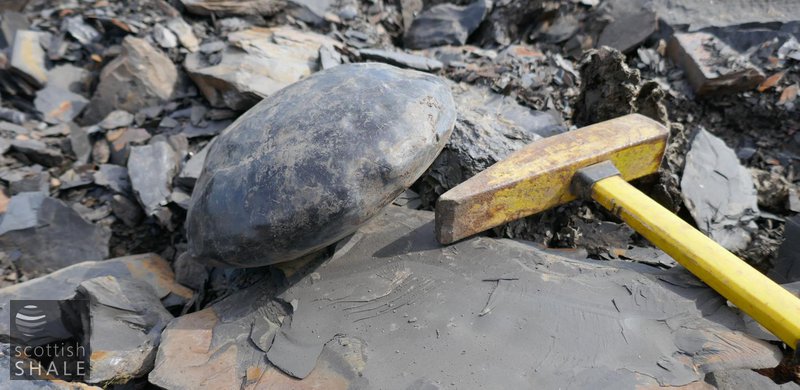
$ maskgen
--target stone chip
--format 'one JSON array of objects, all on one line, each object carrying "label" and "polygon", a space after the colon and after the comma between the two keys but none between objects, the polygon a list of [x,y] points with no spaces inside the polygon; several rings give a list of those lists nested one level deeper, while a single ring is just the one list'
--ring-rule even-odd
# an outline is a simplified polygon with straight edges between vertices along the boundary
[{"label": "stone chip", "polygon": [[122,43],[122,51],[120,55],[104,67],[100,75],[99,83],[83,117],[85,121],[91,124],[97,123],[112,111],[119,109],[136,113],[139,109],[162,104],[172,97],[176,87],[178,77],[176,67],[166,55],[143,39],[127,36]]},{"label": "stone chip", "polygon": [[147,215],[154,215],[162,205],[166,202],[170,195],[172,187],[172,180],[178,169],[178,158],[172,147],[166,141],[159,141],[148,145],[131,147],[130,155],[127,162],[128,172],[133,190]]},{"label": "stone chip", "polygon": [[465,44],[469,35],[477,29],[490,10],[491,3],[484,0],[478,0],[466,6],[461,6],[447,3],[436,5],[420,13],[413,21],[403,37],[405,47],[412,49],[423,49],[436,46],[450,45],[459,46]]},{"label": "stone chip", "polygon": [[681,193],[688,210],[694,219],[699,229],[727,249],[733,251],[742,250],[746,248],[751,239],[751,231],[755,230],[755,219],[759,214],[757,194],[752,177],[747,169],[740,164],[735,152],[721,140],[701,127],[696,133],[686,156],[686,161],[681,183]]},{"label": "stone chip", "polygon": [[667,47],[667,54],[673,61],[685,70],[689,82],[698,96],[717,94],[734,93],[753,89],[766,79],[764,74],[744,57],[720,39],[709,33],[701,32],[693,33],[676,33],[670,41]]},{"label": "stone chip", "polygon": [[89,383],[126,383],[132,379],[146,375],[152,368],[162,329],[173,317],[162,305],[160,298],[149,284],[142,281],[116,277],[109,275],[90,279],[81,283],[76,290],[76,298],[85,302],[77,305],[81,316],[84,335],[83,343],[90,355],[89,364],[91,368],[84,380]]},{"label": "stone chip", "polygon": [[441,62],[437,60],[421,56],[400,52],[393,52],[384,50],[372,49],[363,49],[359,52],[364,59],[387,63],[391,65],[423,71],[431,72],[440,70],[443,66]]},{"label": "stone chip", "polygon": [[10,59],[10,67],[26,79],[30,83],[39,88],[43,87],[48,82],[47,71],[45,64],[45,53],[40,43],[41,33],[35,31],[25,30],[21,30],[16,33],[13,44]]},{"label": "stone chip", "polygon": [[212,106],[217,107],[226,107],[237,110],[246,110],[263,98],[272,94],[288,85],[312,74],[320,69],[320,47],[324,45],[341,46],[338,42],[325,36],[309,32],[304,32],[288,27],[277,27],[273,28],[252,28],[231,33],[228,40],[232,43],[221,53],[222,59],[216,63],[210,62],[206,54],[197,52],[187,56],[184,65],[189,75]]},{"label": "stone chip", "polygon": [[205,15],[215,14],[220,15],[242,15],[257,14],[267,16],[273,15],[282,10],[285,5],[285,1],[267,0],[181,0],[181,3],[185,6],[188,11],[196,14]]},{"label": "stone chip", "polygon": [[0,223],[0,249],[8,253],[15,250],[20,251],[19,267],[26,272],[38,274],[62,268],[81,261],[105,259],[109,253],[108,245],[111,234],[107,228],[87,222],[74,210],[60,200],[48,197],[44,192],[24,192],[11,197],[7,212]]}]

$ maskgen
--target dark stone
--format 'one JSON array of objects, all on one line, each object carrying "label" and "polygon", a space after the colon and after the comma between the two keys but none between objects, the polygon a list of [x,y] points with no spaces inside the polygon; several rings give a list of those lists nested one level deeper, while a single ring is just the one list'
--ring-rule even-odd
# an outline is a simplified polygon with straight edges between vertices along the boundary
[{"label": "dark stone", "polygon": [[93,208],[87,207],[80,203],[76,203],[72,205],[72,208],[80,214],[82,218],[88,221],[95,222],[99,221],[111,215],[111,207],[106,204],[102,204]]},{"label": "dark stone", "polygon": [[404,36],[404,46],[412,49],[423,49],[436,46],[451,45],[464,45],[471,33],[477,29],[489,10],[486,0],[479,0],[467,6],[459,6],[451,4],[440,4],[423,11],[414,20]]},{"label": "dark stone", "polygon": [[217,40],[213,41],[207,42],[199,46],[200,51],[205,54],[209,54],[219,52],[226,48],[226,44],[222,41]]},{"label": "dark stone", "polygon": [[176,281],[181,284],[190,288],[196,291],[201,291],[208,277],[208,271],[205,266],[195,261],[191,256],[184,252],[175,260],[174,265]]},{"label": "dark stone", "polygon": [[656,16],[653,12],[646,9],[638,9],[618,16],[609,24],[604,28],[598,39],[598,46],[609,46],[627,54],[635,49],[657,30],[658,24]]},{"label": "dark stone", "polygon": [[287,9],[287,13],[300,20],[306,23],[314,25],[322,25],[325,21],[325,14],[330,11],[335,2],[334,0],[287,0],[288,5]]},{"label": "dark stone", "polygon": [[617,258],[619,254],[624,253],[630,247],[632,247],[632,238],[635,233],[630,227],[625,224],[621,224],[605,221],[596,221],[588,222],[578,219],[574,227],[579,231],[574,240],[574,244],[587,250],[587,254],[602,259],[612,259]]},{"label": "dark stone", "polygon": [[35,192],[25,192],[12,197],[8,207],[8,211],[0,223],[0,249],[8,253],[15,250],[21,251],[19,266],[24,272],[41,273],[65,267],[81,261],[105,259],[108,255],[108,244],[111,233],[105,227],[92,224],[82,219],[78,213],[58,199],[48,197],[45,193]]},{"label": "dark stone", "polygon": [[766,389],[783,390],[798,389],[797,383],[788,383],[781,385],[776,384],[772,379],[753,370],[747,369],[731,369],[733,370],[720,371],[711,373],[706,377],[705,381],[719,390],[762,390]]},{"label": "dark stone", "polygon": [[666,124],[668,119],[665,106],[663,104],[664,92],[655,81],[642,82],[639,71],[628,67],[625,56],[620,52],[612,48],[606,47],[587,51],[581,61],[581,90],[575,105],[574,121],[576,125],[583,126],[589,125],[632,113],[640,113],[662,123]]},{"label": "dark stone", "polygon": [[152,142],[150,145],[132,147],[127,166],[133,190],[147,215],[153,215],[161,206],[165,204],[172,191],[172,181],[178,169],[178,158],[172,147],[166,142]]},{"label": "dark stone", "polygon": [[23,123],[28,120],[28,116],[26,114],[14,109],[2,107],[0,107],[0,119],[7,121],[13,122],[15,124],[19,125]]},{"label": "dark stone", "polygon": [[132,189],[127,168],[121,166],[110,164],[101,164],[98,169],[94,174],[94,180],[95,184],[107,187],[112,190],[118,193],[126,194],[130,193]]},{"label": "dark stone", "polygon": [[566,14],[558,17],[541,35],[537,40],[547,43],[554,44],[561,43],[572,37],[577,31],[580,26],[580,23],[574,15],[570,14]]},{"label": "dark stone", "polygon": [[[0,121],[0,133],[10,133],[12,136],[22,134],[28,134],[31,132],[27,128],[11,122]],[[25,120],[23,117],[23,122]]]},{"label": "dark stone", "polygon": [[13,44],[17,31],[22,30],[27,30],[30,25],[26,16],[21,13],[13,11],[6,11],[2,13],[2,20],[0,20],[0,47],[3,48],[8,47]]},{"label": "dark stone", "polygon": [[207,112],[206,117],[209,121],[221,121],[238,118],[239,114],[233,110],[221,108],[212,108]]},{"label": "dark stone", "polygon": [[68,32],[72,37],[83,45],[87,45],[100,39],[101,35],[96,29],[89,25],[84,21],[83,17],[79,15],[64,18],[62,24],[62,29]]},{"label": "dark stone", "polygon": [[202,15],[216,14],[217,15],[273,15],[281,11],[286,5],[286,1],[266,0],[240,0],[236,1],[224,0],[180,0],[189,12]]},{"label": "dark stone", "polygon": [[59,190],[65,190],[91,184],[93,181],[92,172],[88,170],[88,166],[84,165],[74,169],[70,169],[65,172],[59,177],[60,185]]},{"label": "dark stone", "polygon": [[36,173],[30,173],[23,176],[20,180],[9,182],[9,192],[11,196],[24,192],[48,192],[50,184],[50,175],[46,172],[40,172]]},{"label": "dark stone", "polygon": [[176,127],[181,123],[177,121],[177,120],[170,117],[164,117],[159,123],[159,127],[164,128],[172,128]]},{"label": "dark stone", "polygon": [[363,59],[386,63],[401,67],[430,72],[439,70],[444,66],[441,62],[437,60],[421,56],[414,55],[402,52],[393,52],[384,50],[372,49],[361,49],[360,53]]},{"label": "dark stone", "polygon": [[112,212],[118,218],[128,227],[133,227],[138,225],[142,218],[142,211],[136,203],[125,196],[118,194],[112,196],[111,204]]},{"label": "dark stone", "polygon": [[777,257],[774,266],[768,274],[772,279],[781,284],[786,283],[800,281],[800,216],[794,216],[786,219],[784,235],[784,239],[779,248]]},{"label": "dark stone", "polygon": [[85,129],[84,129],[73,124],[70,128],[69,140],[72,152],[76,158],[78,163],[87,163],[92,152],[92,145],[88,134]]},{"label": "dark stone", "polygon": [[437,77],[380,64],[353,64],[338,66],[319,73],[284,89],[261,102],[241,117],[214,141],[206,159],[204,170],[196,185],[186,223],[190,254],[206,263],[253,267],[291,260],[329,245],[350,234],[395,198],[424,172],[447,141],[456,115],[449,87]]},{"label": "dark stone", "polygon": [[8,171],[0,172],[0,179],[8,183],[10,195],[15,195],[24,192],[49,192],[50,177],[49,173],[43,170],[40,165],[32,165],[19,168]]},{"label": "dark stone", "polygon": [[444,149],[431,166],[426,175],[415,184],[415,188],[420,194],[424,206],[432,207],[438,196],[504,158],[511,153],[538,139],[567,131],[557,114],[536,111],[518,104],[513,98],[495,93],[486,88],[461,84],[452,86],[458,111],[458,116],[453,133]]},{"label": "dark stone", "polygon": [[206,114],[209,112],[208,108],[204,105],[196,104],[191,106],[189,110],[189,116],[191,125],[197,125],[205,121]]},{"label": "dark stone", "polygon": [[405,192],[393,200],[392,204],[398,206],[409,208],[414,210],[419,209],[422,205],[421,200],[419,194],[409,189],[408,188]]},{"label": "dark stone", "polygon": [[109,275],[90,279],[81,283],[76,290],[76,299],[85,301],[78,304],[82,320],[84,336],[83,343],[90,357],[89,364],[91,368],[84,380],[89,383],[97,383],[110,382],[120,384],[145,375],[152,369],[161,332],[166,325],[173,317],[162,305],[160,298],[152,287],[146,282],[124,278],[118,278]]},{"label": "dark stone", "polygon": [[185,165],[176,179],[176,184],[188,189],[194,188],[196,181],[200,177],[209,148],[210,150],[211,143],[210,143],[193,156],[189,160]]},{"label": "dark stone", "polygon": [[754,219],[760,214],[757,202],[757,194],[750,172],[741,165],[734,151],[727,146],[723,141],[701,127],[696,133],[686,156],[685,165],[681,182],[681,191],[684,202],[699,229],[724,247],[732,251],[745,250],[751,239],[751,232],[756,230]]},{"label": "dark stone", "polygon": [[526,1],[494,1],[492,10],[480,27],[475,33],[476,43],[483,47],[500,46],[507,46],[515,42],[527,39],[524,35],[529,32],[531,22],[536,20],[542,16],[543,12],[547,11],[546,6],[551,3],[540,0],[528,0]]},{"label": "dark stone", "polygon": [[673,36],[667,47],[667,53],[670,59],[686,72],[686,77],[698,96],[730,94],[753,89],[766,79],[764,74],[748,60],[746,56],[739,53],[723,41],[710,33],[702,32],[694,33],[678,33]]},{"label": "dark stone", "polygon": [[185,303],[193,296],[192,291],[176,282],[172,271],[168,262],[155,254],[150,253],[116,258],[102,261],[85,261],[59,270],[46,275],[4,288],[0,290],[0,340],[6,341],[9,336],[9,330],[10,300],[66,300],[74,298],[76,288],[83,282],[97,277],[112,276],[118,279],[135,280],[147,283],[163,303],[172,305]]},{"label": "dark stone", "polygon": [[25,156],[30,162],[40,164],[49,167],[59,166],[64,162],[64,158],[60,151],[52,148],[43,142],[31,139],[29,140],[15,140],[11,142],[11,151],[19,153]]},{"label": "dark stone", "polygon": [[188,138],[207,137],[216,136],[233,122],[230,120],[213,120],[206,123],[201,123],[196,125],[192,123],[186,124],[181,132]]},{"label": "dark stone", "polygon": [[781,173],[767,171],[756,168],[748,168],[751,177],[757,193],[757,203],[760,210],[772,210],[778,212],[783,212],[789,200],[789,195],[792,184]]}]

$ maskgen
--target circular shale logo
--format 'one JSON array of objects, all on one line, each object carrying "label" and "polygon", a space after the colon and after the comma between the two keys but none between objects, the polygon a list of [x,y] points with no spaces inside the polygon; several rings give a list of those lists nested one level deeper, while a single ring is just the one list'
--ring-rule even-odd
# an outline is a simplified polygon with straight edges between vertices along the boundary
[{"label": "circular shale logo", "polygon": [[18,310],[15,316],[15,324],[19,332],[28,337],[33,337],[45,329],[47,322],[47,317],[44,311],[36,305],[32,304],[28,304]]}]

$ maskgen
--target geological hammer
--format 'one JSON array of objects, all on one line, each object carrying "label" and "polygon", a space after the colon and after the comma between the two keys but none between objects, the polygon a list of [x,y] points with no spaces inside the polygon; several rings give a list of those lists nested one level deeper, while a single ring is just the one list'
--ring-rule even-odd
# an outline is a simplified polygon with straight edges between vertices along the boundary
[{"label": "geological hammer", "polygon": [[436,203],[435,221],[437,240],[443,244],[448,244],[507,222],[531,215],[579,198],[593,199],[673,258],[700,279],[795,350],[800,340],[800,299],[749,265],[635,188],[627,182],[654,173],[658,170],[665,152],[669,133],[664,125],[638,114],[631,114],[539,140],[515,152],[506,158],[443,194]]}]

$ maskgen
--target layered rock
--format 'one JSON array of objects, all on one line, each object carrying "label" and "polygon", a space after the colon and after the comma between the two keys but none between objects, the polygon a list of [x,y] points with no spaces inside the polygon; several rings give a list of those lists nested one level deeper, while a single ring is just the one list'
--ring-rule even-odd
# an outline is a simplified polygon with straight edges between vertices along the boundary
[{"label": "layered rock", "polygon": [[550,388],[569,384],[589,388],[601,382],[615,388],[674,386],[701,386],[707,373],[739,368],[774,367],[782,357],[777,347],[742,333],[740,318],[720,296],[681,268],[665,271],[629,263],[570,259],[517,241],[477,237],[443,248],[433,238],[433,213],[389,207],[336,251],[330,259],[290,274],[288,290],[280,281],[264,279],[203,310],[176,318],[164,332],[155,367],[147,379],[158,386],[176,389],[225,388],[233,386],[283,388],[427,388],[443,382],[455,387]]},{"label": "layered rock", "polygon": [[315,33],[304,32],[288,27],[252,28],[230,34],[228,38],[231,44],[220,53],[205,54],[201,51],[187,56],[184,65],[189,75],[212,106],[231,108],[237,110],[246,110],[265,97],[319,70],[320,66],[320,48],[324,45],[333,47],[340,45],[335,40]]},{"label": "layered rock", "polygon": [[105,259],[108,255],[108,244],[111,233],[106,227],[95,225],[85,220],[74,210],[60,200],[48,197],[44,192],[24,192],[12,197],[7,212],[0,223],[0,250],[10,253],[19,252],[19,267],[24,271],[38,274],[65,267],[81,261]]}]

